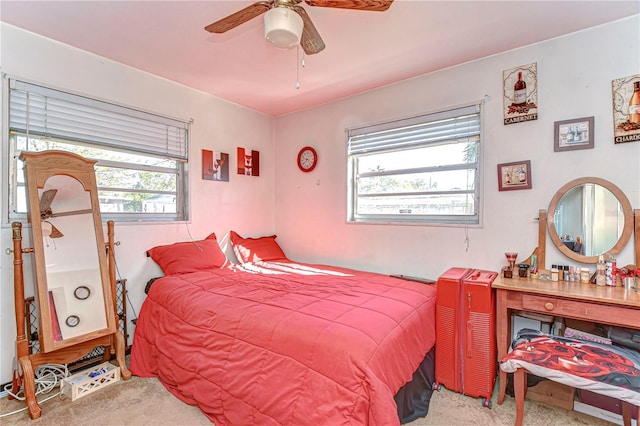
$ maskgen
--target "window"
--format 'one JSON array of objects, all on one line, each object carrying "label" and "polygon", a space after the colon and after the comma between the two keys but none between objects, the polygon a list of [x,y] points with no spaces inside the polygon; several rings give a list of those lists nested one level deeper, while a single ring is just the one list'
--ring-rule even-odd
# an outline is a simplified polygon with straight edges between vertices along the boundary
[{"label": "window", "polygon": [[23,164],[18,158],[21,151],[65,150],[96,161],[96,176],[101,213],[105,220],[129,221],[158,220],[187,220],[186,177],[188,129],[189,123],[16,80],[9,80],[9,171],[10,181],[9,220],[24,219],[27,208]]},{"label": "window", "polygon": [[481,104],[464,107],[366,127],[347,130],[348,182],[348,221],[370,223],[479,224],[479,150],[481,138]]}]

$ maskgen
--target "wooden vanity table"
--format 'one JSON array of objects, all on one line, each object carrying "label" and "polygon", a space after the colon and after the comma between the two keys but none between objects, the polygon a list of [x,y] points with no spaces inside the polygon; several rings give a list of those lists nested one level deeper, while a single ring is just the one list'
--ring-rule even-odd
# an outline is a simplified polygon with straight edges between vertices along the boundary
[{"label": "wooden vanity table", "polygon": [[[611,182],[595,177],[574,179],[560,188],[551,200],[548,210],[539,210],[538,246],[534,252],[537,256],[539,269],[546,269],[546,252],[547,234],[554,245],[562,254],[573,261],[583,264],[596,264],[599,254],[608,253],[615,256],[632,240],[635,254],[635,265],[640,268],[640,209],[633,210],[624,192]],[[502,360],[507,353],[511,342],[511,315],[514,310],[526,311],[635,329],[640,329],[640,289],[626,289],[621,286],[599,286],[589,283],[544,280],[518,277],[516,272],[513,278],[498,277],[491,286],[496,290],[496,331],[498,359]],[[585,249],[580,253],[572,252],[559,237],[566,234],[583,237]],[[508,374],[499,369],[500,381],[498,404],[503,404]],[[602,234],[604,228],[608,228],[609,235]]]},{"label": "wooden vanity table", "polygon": [[[557,282],[518,277],[510,278],[498,277],[492,287],[496,289],[496,331],[498,359],[502,359],[507,353],[511,340],[511,310],[522,310],[625,327],[640,329],[640,291],[626,290],[622,287],[607,287],[571,282]],[[500,384],[498,405],[503,403],[507,382],[506,373],[500,370]]]}]

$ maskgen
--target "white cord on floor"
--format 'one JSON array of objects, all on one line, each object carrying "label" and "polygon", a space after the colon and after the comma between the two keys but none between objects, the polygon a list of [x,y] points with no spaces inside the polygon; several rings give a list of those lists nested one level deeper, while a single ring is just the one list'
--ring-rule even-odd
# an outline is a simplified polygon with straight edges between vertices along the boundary
[{"label": "white cord on floor", "polygon": [[[24,407],[22,408],[11,412],[0,414],[0,418],[6,417],[20,412],[24,411],[28,409],[28,407]],[[61,394],[58,391],[57,393],[40,401],[38,401],[38,404],[41,404]]]},{"label": "white cord on floor", "polygon": [[[35,394],[37,395],[49,392],[58,385],[59,381],[69,376],[69,372],[66,365],[58,364],[44,364],[37,367],[34,371],[35,381],[34,379],[35,389]],[[4,387],[7,394],[18,400],[24,401],[23,389],[18,390],[14,395],[11,382]],[[15,414],[23,411],[27,409],[27,407],[8,413],[1,414],[0,418]],[[60,392],[57,393],[41,401],[37,403],[43,403],[59,395]]]}]

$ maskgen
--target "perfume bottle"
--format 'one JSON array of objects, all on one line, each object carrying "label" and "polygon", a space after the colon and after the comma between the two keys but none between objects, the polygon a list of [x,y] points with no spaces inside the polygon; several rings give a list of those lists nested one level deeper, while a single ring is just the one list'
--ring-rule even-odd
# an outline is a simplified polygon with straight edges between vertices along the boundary
[{"label": "perfume bottle", "polygon": [[604,260],[604,256],[603,255],[599,255],[598,260],[598,262],[596,266],[596,284],[600,286],[605,286],[606,284],[606,264]]}]

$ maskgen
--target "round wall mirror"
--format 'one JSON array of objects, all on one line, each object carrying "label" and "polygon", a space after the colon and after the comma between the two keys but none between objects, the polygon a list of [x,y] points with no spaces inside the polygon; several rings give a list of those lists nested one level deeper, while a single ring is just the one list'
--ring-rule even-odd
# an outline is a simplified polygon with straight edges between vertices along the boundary
[{"label": "round wall mirror", "polygon": [[600,254],[609,253],[615,256],[623,249],[630,239],[633,228],[633,217],[631,205],[625,194],[615,185],[601,178],[587,177],[573,180],[561,187],[551,201],[547,215],[548,230],[553,243],[564,255],[578,262],[585,263],[596,263]]}]

